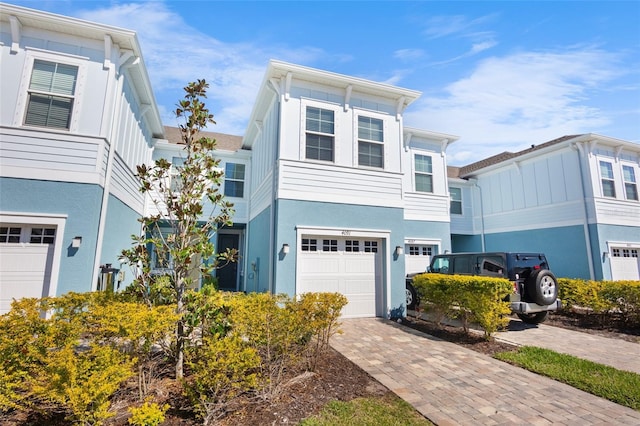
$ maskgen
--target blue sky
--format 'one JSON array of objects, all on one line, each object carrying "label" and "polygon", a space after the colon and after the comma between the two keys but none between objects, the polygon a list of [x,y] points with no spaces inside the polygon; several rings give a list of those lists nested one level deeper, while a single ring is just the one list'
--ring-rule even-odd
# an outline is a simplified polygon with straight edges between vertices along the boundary
[{"label": "blue sky", "polygon": [[171,113],[186,83],[202,77],[211,83],[207,105],[217,118],[213,131],[242,135],[269,58],[383,82],[423,92],[421,98],[406,110],[405,125],[460,136],[448,151],[449,165],[464,165],[507,150],[515,151],[565,135],[591,132],[640,143],[640,1],[497,1],[443,1],[439,2],[369,1],[277,1],[175,1],[153,2],[131,1],[14,1],[10,3],[136,30],[165,125],[177,124]]}]

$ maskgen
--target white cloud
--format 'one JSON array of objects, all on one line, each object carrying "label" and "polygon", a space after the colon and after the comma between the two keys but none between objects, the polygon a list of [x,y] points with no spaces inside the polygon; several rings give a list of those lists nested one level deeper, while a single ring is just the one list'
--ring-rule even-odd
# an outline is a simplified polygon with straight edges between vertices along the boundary
[{"label": "white cloud", "polygon": [[421,49],[399,49],[394,52],[393,57],[397,59],[404,60],[413,60],[421,58],[424,54],[424,51]]},{"label": "white cloud", "polygon": [[[245,43],[225,43],[192,27],[180,15],[170,10],[163,2],[145,2],[114,5],[110,8],[81,11],[76,14],[83,19],[135,30],[138,34],[144,58],[165,125],[176,125],[173,112],[174,106],[184,93],[182,89],[188,82],[204,78],[210,85],[207,95],[207,106],[215,116],[217,124],[212,131],[242,135],[244,131],[269,59],[275,58],[298,63],[309,63],[320,57],[329,56],[321,49],[305,46],[293,49],[271,45],[267,47]],[[335,56],[331,58],[338,61],[349,61],[348,57]]]},{"label": "white cloud", "polygon": [[615,55],[593,48],[583,48],[560,52],[523,52],[504,57],[493,57],[479,63],[469,76],[446,86],[442,95],[427,94],[413,105],[405,116],[408,125],[459,135],[461,139],[451,146],[449,156],[450,164],[465,164],[505,151],[514,151],[568,134],[590,132],[609,123],[611,119],[601,110],[588,104],[589,96],[619,75],[616,65],[617,59]]}]

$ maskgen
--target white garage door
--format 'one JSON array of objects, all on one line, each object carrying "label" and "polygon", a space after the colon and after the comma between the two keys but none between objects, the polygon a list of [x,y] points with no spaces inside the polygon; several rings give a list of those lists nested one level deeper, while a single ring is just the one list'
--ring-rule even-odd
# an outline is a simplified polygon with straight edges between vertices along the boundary
[{"label": "white garage door", "polygon": [[0,226],[0,314],[8,312],[13,299],[32,297],[40,298],[48,295],[54,247],[54,242],[56,229],[48,227],[28,227],[17,225],[4,225]]},{"label": "white garage door", "polygon": [[429,266],[433,250],[433,245],[415,244],[405,244],[405,274],[426,272],[427,268]]},{"label": "white garage door", "polygon": [[610,259],[611,263],[612,280],[640,280],[640,259],[639,257],[640,249],[619,247],[619,248],[614,247],[610,250],[612,255]]},{"label": "white garage door", "polygon": [[298,254],[297,294],[309,292],[339,292],[347,297],[348,303],[342,311],[342,316],[346,318],[353,317],[376,317],[377,298],[376,293],[381,295],[382,281],[381,240],[344,238],[314,236],[303,236]]}]

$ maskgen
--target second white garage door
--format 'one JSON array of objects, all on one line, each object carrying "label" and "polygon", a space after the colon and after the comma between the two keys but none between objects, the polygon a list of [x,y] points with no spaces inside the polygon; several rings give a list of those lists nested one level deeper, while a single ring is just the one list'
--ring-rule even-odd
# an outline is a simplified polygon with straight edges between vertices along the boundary
[{"label": "second white garage door", "polygon": [[339,292],[347,297],[348,303],[342,311],[342,316],[346,318],[353,317],[376,317],[378,302],[381,298],[382,276],[381,240],[372,239],[342,238],[304,235],[298,253],[297,294],[309,292]]}]

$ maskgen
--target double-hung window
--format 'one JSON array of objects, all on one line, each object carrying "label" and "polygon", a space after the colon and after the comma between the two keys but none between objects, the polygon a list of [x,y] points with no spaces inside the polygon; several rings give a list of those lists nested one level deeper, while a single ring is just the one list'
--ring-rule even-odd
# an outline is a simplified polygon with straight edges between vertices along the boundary
[{"label": "double-hung window", "polygon": [[182,182],[180,174],[180,169],[184,164],[184,159],[180,157],[173,157],[171,162],[170,181],[170,187],[172,192],[180,192],[182,188]]},{"label": "double-hung window", "polygon": [[450,210],[451,214],[458,214],[458,215],[462,214],[462,193],[461,188],[450,187]]},{"label": "double-hung window", "polygon": [[380,168],[384,168],[383,124],[383,120],[362,116],[358,116],[358,165],[363,166]]},{"label": "double-hung window", "polygon": [[634,168],[630,166],[623,165],[623,177],[625,189],[626,199],[629,200],[634,200],[638,201],[638,194],[637,185]]},{"label": "double-hung window", "polygon": [[414,158],[415,180],[415,190],[418,192],[424,192],[433,193],[433,183],[432,160],[431,156],[416,154]]},{"label": "double-hung window", "polygon": [[610,162],[600,161],[600,166],[601,178],[603,194],[605,197],[609,197],[616,198],[615,188],[615,184],[612,165]]},{"label": "double-hung window", "polygon": [[225,168],[225,183],[224,192],[225,196],[242,198],[244,195],[245,164],[230,163],[226,163]]},{"label": "double-hung window", "polygon": [[71,118],[74,100],[76,83],[78,71],[78,67],[69,65],[39,60],[35,59],[28,91],[27,109],[24,123],[28,125],[66,129],[70,129]]},{"label": "double-hung window", "polygon": [[334,117],[334,111],[308,106],[306,109],[306,140],[305,155],[306,159],[320,160],[334,162],[334,143],[335,137],[334,130],[335,126]]}]

